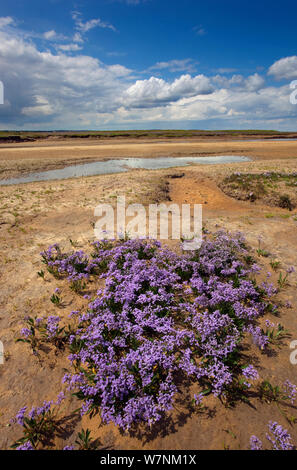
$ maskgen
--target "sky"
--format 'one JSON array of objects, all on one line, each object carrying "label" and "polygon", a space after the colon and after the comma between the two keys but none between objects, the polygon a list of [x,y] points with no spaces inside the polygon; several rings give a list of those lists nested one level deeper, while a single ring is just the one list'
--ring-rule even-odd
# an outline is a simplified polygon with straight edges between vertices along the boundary
[{"label": "sky", "polygon": [[0,17],[0,77],[4,90],[4,103],[0,105],[0,129],[56,130],[155,129],[268,129],[297,131],[297,105],[290,100],[297,83],[297,6],[295,1],[284,0],[280,3],[267,0],[243,2],[228,0],[109,0],[1,0]]}]

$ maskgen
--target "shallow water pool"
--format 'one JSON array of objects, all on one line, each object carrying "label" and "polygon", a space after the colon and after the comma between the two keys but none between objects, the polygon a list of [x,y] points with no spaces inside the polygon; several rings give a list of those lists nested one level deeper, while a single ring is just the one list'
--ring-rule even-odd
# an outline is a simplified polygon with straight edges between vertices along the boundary
[{"label": "shallow water pool", "polygon": [[250,161],[249,157],[243,156],[225,155],[223,156],[193,157],[167,157],[145,158],[130,158],[102,161],[69,166],[65,168],[33,173],[22,177],[8,179],[0,181],[0,185],[8,185],[41,181],[58,180],[86,176],[90,176],[125,172],[131,169],[145,169],[150,170],[184,166],[192,164],[216,164],[233,163]]}]

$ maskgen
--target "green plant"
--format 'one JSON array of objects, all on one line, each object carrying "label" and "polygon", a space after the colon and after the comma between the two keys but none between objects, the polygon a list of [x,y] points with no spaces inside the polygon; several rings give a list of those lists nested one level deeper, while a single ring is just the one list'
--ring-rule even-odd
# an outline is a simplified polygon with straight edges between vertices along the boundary
[{"label": "green plant", "polygon": [[280,271],[279,277],[277,281],[280,288],[284,288],[287,283],[288,277],[288,273],[284,274],[281,272]]},{"label": "green plant", "polygon": [[260,400],[269,404],[275,403],[277,407],[281,413],[287,420],[291,424],[297,421],[296,417],[289,415],[285,410],[283,405],[289,401],[294,405],[295,402],[297,391],[296,385],[287,380],[284,382],[283,386],[273,385],[267,380],[263,380],[259,386],[258,391]]},{"label": "green plant", "polygon": [[260,256],[267,257],[269,256],[269,252],[263,249],[259,248],[257,250],[257,254]]},{"label": "green plant", "polygon": [[281,195],[279,199],[279,206],[282,208],[288,209],[288,210],[292,211],[293,207],[291,200],[289,196],[290,195]]},{"label": "green plant", "polygon": [[69,324],[68,327],[59,327],[60,317],[50,316],[47,318],[34,318],[28,317],[25,319],[28,326],[21,329],[21,334],[24,338],[18,338],[15,342],[24,342],[29,343],[34,353],[36,353],[38,347],[42,342],[51,343],[58,349],[63,349],[73,331],[72,327]]},{"label": "green plant", "polygon": [[57,418],[57,414],[55,409],[51,409],[53,402],[49,402],[45,401],[41,407],[33,407],[26,417],[25,413],[27,408],[25,407],[20,410],[13,421],[21,425],[23,429],[23,436],[14,443],[11,447],[13,449],[17,449],[21,450],[28,449],[36,449],[40,443],[44,446],[48,444],[53,437],[55,432],[59,427],[59,422]]},{"label": "green plant", "polygon": [[76,441],[74,442],[79,446],[78,450],[89,450],[94,449],[94,443],[91,438],[91,431],[88,429],[84,430],[83,428],[82,431],[78,433],[78,437]]},{"label": "green plant", "polygon": [[86,287],[86,283],[82,280],[75,280],[70,283],[70,289],[77,293],[81,293],[85,288]]},{"label": "green plant", "polygon": [[25,337],[16,339],[16,342],[24,342],[30,344],[31,347],[33,352],[36,352],[37,347],[39,342],[39,340],[36,335],[37,326],[36,323],[36,316],[35,319],[34,319],[30,317],[26,318],[27,327],[22,329],[21,334]]},{"label": "green plant", "polygon": [[55,305],[59,305],[61,304],[61,300],[59,296],[55,294],[53,294],[50,299],[53,304]]},{"label": "green plant", "polygon": [[274,260],[276,261],[272,261],[271,260],[270,265],[272,268],[273,269],[275,270],[280,267],[280,263],[281,265],[280,261]]},{"label": "green plant", "polygon": [[281,324],[279,324],[276,326],[268,321],[266,323],[266,329],[262,329],[262,333],[266,336],[268,337],[270,345],[271,344],[272,344],[276,345],[279,341],[279,340],[287,335],[287,332]]}]

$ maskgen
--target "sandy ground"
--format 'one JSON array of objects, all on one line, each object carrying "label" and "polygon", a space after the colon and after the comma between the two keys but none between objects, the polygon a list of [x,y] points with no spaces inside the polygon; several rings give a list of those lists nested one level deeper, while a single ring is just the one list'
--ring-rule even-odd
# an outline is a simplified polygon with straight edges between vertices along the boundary
[{"label": "sandy ground", "polygon": [[[270,252],[268,259],[255,255],[258,263],[272,272],[272,279],[275,283],[280,271],[275,273],[269,265],[270,261],[277,259],[281,262],[281,271],[292,265],[297,267],[297,212],[231,199],[219,189],[218,182],[233,171],[251,172],[280,171],[297,171],[297,142],[240,143],[236,142],[216,143],[178,143],[162,144],[105,144],[85,146],[66,146],[67,150],[48,148],[0,148],[1,163],[8,173],[18,165],[25,168],[30,160],[41,167],[45,160],[56,164],[59,159],[66,161],[70,155],[72,159],[88,158],[99,157],[146,156],[198,153],[229,153],[250,155],[255,160],[247,163],[193,167],[155,171],[137,170],[123,174],[95,176],[54,182],[42,182],[0,187],[0,270],[1,286],[0,309],[0,340],[4,343],[5,361],[0,367],[0,449],[8,448],[21,435],[19,426],[7,424],[22,406],[40,405],[44,399],[55,399],[61,388],[61,378],[70,366],[65,353],[56,354],[52,348],[41,352],[39,357],[34,356],[28,345],[15,342],[26,315],[35,316],[57,314],[67,319],[71,310],[86,307],[87,301],[70,291],[66,281],[56,280],[47,273],[43,281],[36,273],[44,268],[38,253],[56,241],[65,249],[71,250],[70,238],[80,248],[86,248],[93,239],[94,207],[101,202],[114,203],[118,195],[125,195],[127,203],[140,202],[147,204],[152,202],[203,203],[203,219],[205,227],[210,230],[222,228],[232,231],[239,230],[244,232],[251,247],[257,250],[259,236],[263,237],[262,248]],[[78,406],[69,393],[62,412],[67,417],[63,434],[56,442],[57,449],[68,443],[73,443],[82,427],[91,429],[94,437],[99,438],[102,446],[117,449],[244,449],[248,447],[250,435],[255,434],[264,441],[269,419],[278,421],[287,428],[297,444],[297,425],[291,427],[276,406],[261,403],[257,397],[252,398],[250,406],[241,402],[231,409],[226,409],[218,399],[209,398],[207,411],[201,414],[190,414],[187,405],[189,390],[183,390],[167,420],[154,427],[150,433],[141,428],[136,436],[124,436],[112,425],[102,425],[99,418],[78,420],[70,415]],[[297,366],[290,363],[290,342],[297,338],[296,294],[297,276],[293,274],[287,287],[276,297],[283,305],[286,300],[292,301],[293,309],[282,307],[280,319],[267,315],[271,321],[279,321],[290,333],[270,354],[261,354],[252,344],[246,343],[246,354],[258,369],[262,380],[268,378],[273,384],[281,384],[287,379],[297,383]],[[62,290],[63,308],[57,308],[49,300],[57,286]],[[288,413],[297,416],[297,409],[286,407]],[[172,174],[184,175],[180,178],[171,179]]]}]

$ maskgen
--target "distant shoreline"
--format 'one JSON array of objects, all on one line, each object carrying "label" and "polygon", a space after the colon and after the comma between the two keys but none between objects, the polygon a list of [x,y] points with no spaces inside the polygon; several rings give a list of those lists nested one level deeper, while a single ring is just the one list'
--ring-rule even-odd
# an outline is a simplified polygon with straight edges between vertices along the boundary
[{"label": "distant shoreline", "polygon": [[54,140],[55,141],[74,139],[101,140],[119,140],[134,139],[138,140],[163,139],[179,139],[183,138],[191,139],[196,138],[203,139],[229,140],[248,139],[252,138],[257,139],[286,139],[297,138],[297,132],[285,132],[270,130],[177,130],[132,130],[126,131],[120,130],[118,131],[0,131],[0,143],[18,143]]}]

